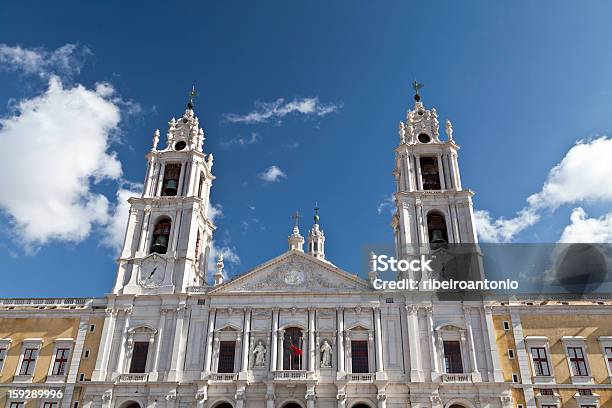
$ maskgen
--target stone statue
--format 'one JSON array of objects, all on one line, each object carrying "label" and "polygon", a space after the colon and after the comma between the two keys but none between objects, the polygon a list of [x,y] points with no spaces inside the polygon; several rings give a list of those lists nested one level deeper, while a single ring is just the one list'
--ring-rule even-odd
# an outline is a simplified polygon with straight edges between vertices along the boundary
[{"label": "stone statue", "polygon": [[264,367],[265,365],[266,353],[266,348],[263,344],[261,340],[259,340],[253,351],[253,355],[255,358],[254,366],[257,367]]},{"label": "stone statue", "polygon": [[451,121],[448,118],[446,121],[446,133],[448,137],[448,141],[453,140],[453,130]]},{"label": "stone statue", "polygon": [[320,349],[321,353],[321,367],[328,368],[332,366],[332,348],[328,341],[324,340],[323,344]]}]

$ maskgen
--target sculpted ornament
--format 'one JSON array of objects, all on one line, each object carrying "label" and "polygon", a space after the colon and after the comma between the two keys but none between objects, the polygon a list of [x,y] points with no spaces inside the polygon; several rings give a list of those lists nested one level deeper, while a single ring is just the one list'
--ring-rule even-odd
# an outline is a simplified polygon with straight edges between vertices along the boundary
[{"label": "sculpted ornament", "polygon": [[329,340],[324,340],[323,344],[320,349],[321,353],[321,361],[320,366],[323,368],[330,368],[332,365],[332,357],[333,351],[331,346],[328,341]]},{"label": "sculpted ornament", "polygon": [[253,355],[255,359],[254,367],[263,367],[265,366],[266,356],[266,348],[263,344],[261,340],[259,340],[253,351]]},{"label": "sculpted ornament", "polygon": [[262,274],[257,280],[251,281],[246,281],[235,288],[238,290],[284,290],[295,288],[304,288],[339,289],[360,289],[359,285],[340,281],[331,281],[325,276],[326,272],[316,265],[294,255],[286,262],[275,267],[270,271]]}]

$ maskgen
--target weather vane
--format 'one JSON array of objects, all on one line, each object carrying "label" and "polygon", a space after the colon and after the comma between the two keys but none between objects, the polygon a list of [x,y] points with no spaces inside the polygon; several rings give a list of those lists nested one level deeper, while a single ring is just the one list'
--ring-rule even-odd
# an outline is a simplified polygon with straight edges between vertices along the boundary
[{"label": "weather vane", "polygon": [[195,86],[192,86],[192,90],[189,92],[188,97],[189,95],[188,107],[191,109],[193,109],[193,99],[198,96],[199,96],[199,93],[195,91]]},{"label": "weather vane", "polygon": [[424,87],[424,84],[420,83],[415,79],[412,85],[413,89],[415,92],[415,93],[414,99],[419,102],[420,98],[419,90]]},{"label": "weather vane", "polygon": [[298,223],[301,216],[300,215],[298,211],[297,211],[293,214],[292,219],[294,220],[296,228],[298,225]]},{"label": "weather vane", "polygon": [[319,208],[318,206],[318,202],[315,202],[314,213],[314,222],[317,224],[320,218],[319,217],[318,212]]}]

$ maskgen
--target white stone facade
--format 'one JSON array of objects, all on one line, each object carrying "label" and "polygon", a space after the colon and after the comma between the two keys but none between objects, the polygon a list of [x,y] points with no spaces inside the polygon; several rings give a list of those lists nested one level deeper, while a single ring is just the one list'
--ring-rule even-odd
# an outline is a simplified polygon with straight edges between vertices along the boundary
[{"label": "white stone facade", "polygon": [[[160,132],[155,133],[153,149],[149,154],[144,196],[131,199],[131,211],[115,289],[108,297],[101,344],[92,381],[84,385],[84,408],[136,407],[281,408],[445,407],[488,408],[513,406],[510,383],[503,382],[490,309],[482,302],[438,302],[428,293],[407,294],[374,290],[371,283],[336,267],[324,257],[324,236],[317,219],[308,235],[308,250],[303,252],[304,239],[296,226],[289,238],[289,249],[275,258],[225,283],[222,277],[223,261],[219,262],[216,283],[205,281],[208,252],[214,228],[207,211],[212,180],[212,156],[202,153],[203,133],[190,105],[181,119],[169,122],[168,143],[164,150],[156,150]],[[393,219],[397,253],[408,256],[408,244],[422,244],[437,239],[453,243],[475,243],[470,190],[462,190],[457,159],[458,147],[452,139],[452,126],[447,122],[448,141],[439,139],[437,114],[418,101],[400,128],[401,142],[396,150],[397,212]],[[170,179],[164,171],[174,172]],[[432,175],[438,174],[438,186]]]}]

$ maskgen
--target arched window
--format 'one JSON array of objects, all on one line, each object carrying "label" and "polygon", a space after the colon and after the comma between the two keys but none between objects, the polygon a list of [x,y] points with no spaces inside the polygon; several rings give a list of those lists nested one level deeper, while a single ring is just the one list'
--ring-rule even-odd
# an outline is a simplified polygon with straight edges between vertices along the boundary
[{"label": "arched window", "polygon": [[162,196],[176,196],[178,191],[178,185],[180,176],[181,168],[181,164],[166,164],[164,172],[164,175],[162,187]]},{"label": "arched window", "polygon": [[302,329],[295,327],[291,327],[285,330],[283,346],[283,370],[302,370],[303,358],[304,355],[303,346]]},{"label": "arched window", "polygon": [[301,408],[301,406],[300,405],[296,403],[291,402],[282,406],[282,408]]},{"label": "arched window", "polygon": [[171,220],[166,217],[162,217],[156,224],[153,231],[152,244],[150,252],[153,253],[165,254],[167,251],[169,241],[171,226]]},{"label": "arched window", "polygon": [[427,224],[429,240],[429,243],[434,244],[443,244],[448,242],[448,238],[447,227],[445,221],[444,215],[436,211],[432,211],[427,214]]},{"label": "arched window", "polygon": [[419,159],[420,163],[423,190],[440,190],[440,179],[438,166],[438,162],[436,157],[422,157]]},{"label": "arched window", "polygon": [[214,408],[233,408],[232,405],[226,402],[224,402],[220,404],[215,406]]}]

